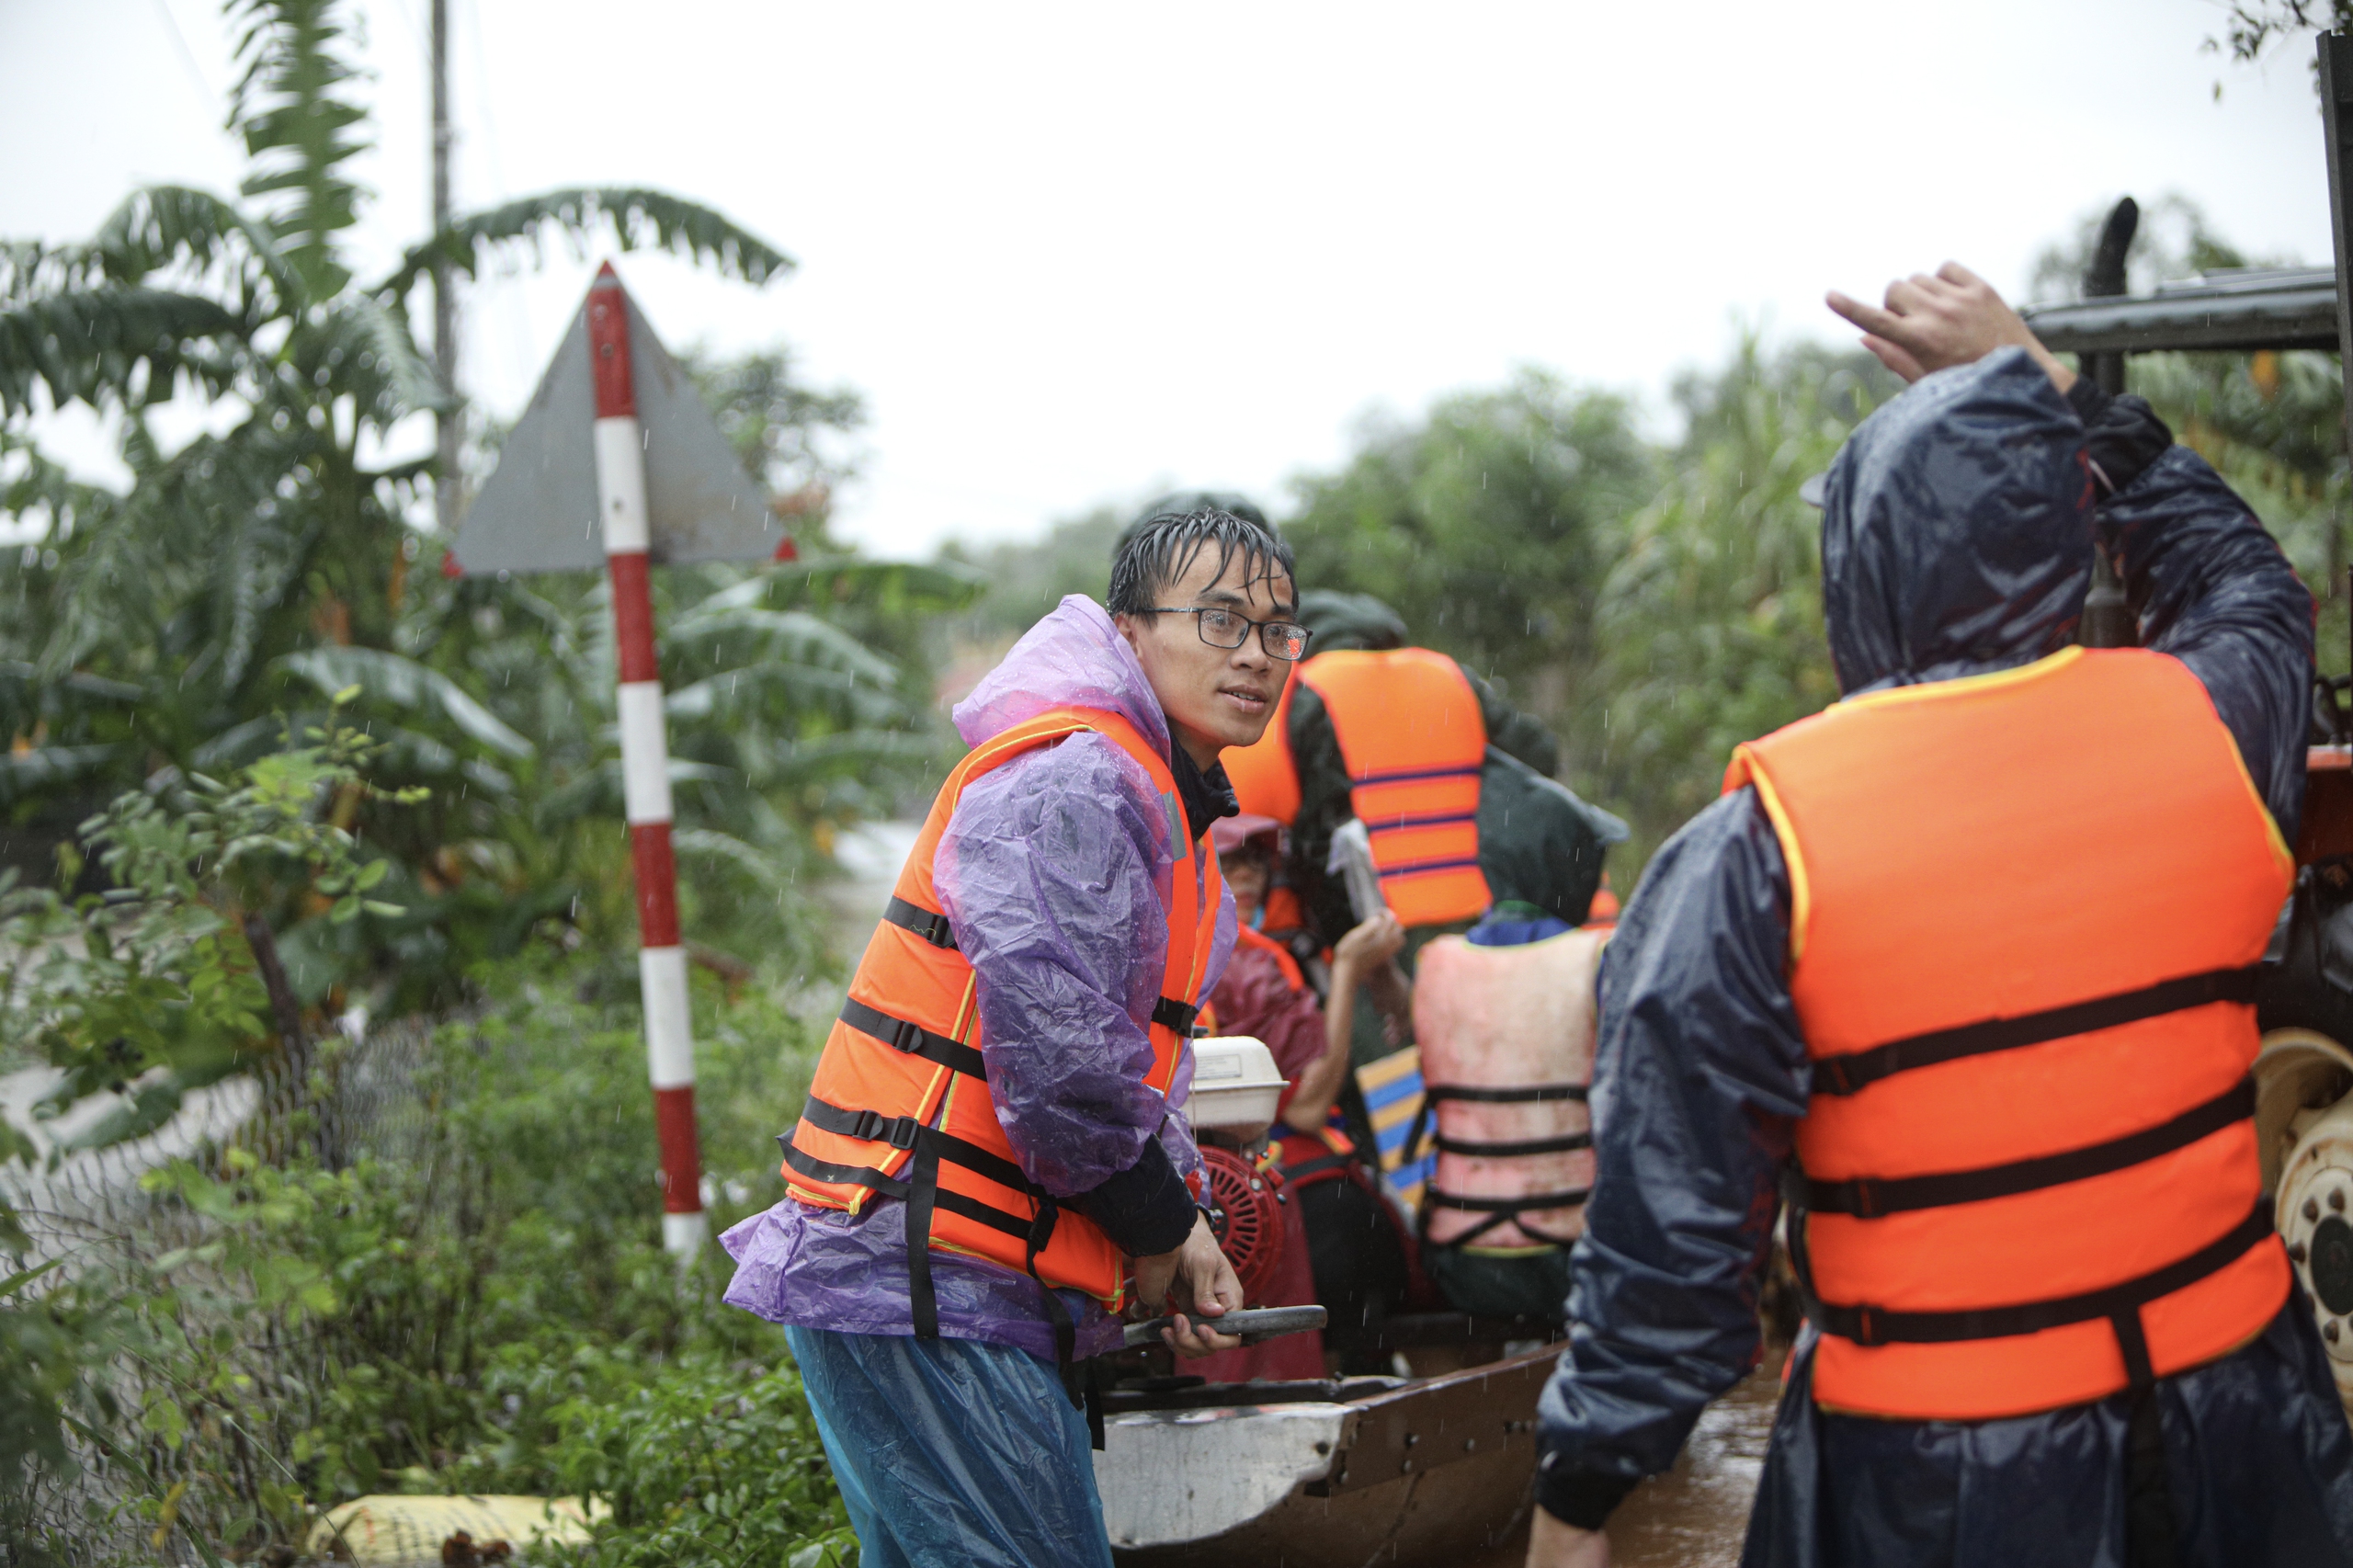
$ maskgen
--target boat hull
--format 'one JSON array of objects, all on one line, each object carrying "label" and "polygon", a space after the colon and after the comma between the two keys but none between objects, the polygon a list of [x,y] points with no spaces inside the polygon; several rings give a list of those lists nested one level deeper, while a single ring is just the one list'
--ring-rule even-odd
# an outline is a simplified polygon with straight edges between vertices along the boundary
[{"label": "boat hull", "polygon": [[1364,1564],[1458,1564],[1499,1548],[1524,1521],[1533,1491],[1536,1403],[1557,1358],[1557,1346],[1346,1400],[1137,1412],[1112,1416],[1095,1462],[1115,1561],[1128,1568],[1246,1562],[1273,1568],[1356,1568]]}]

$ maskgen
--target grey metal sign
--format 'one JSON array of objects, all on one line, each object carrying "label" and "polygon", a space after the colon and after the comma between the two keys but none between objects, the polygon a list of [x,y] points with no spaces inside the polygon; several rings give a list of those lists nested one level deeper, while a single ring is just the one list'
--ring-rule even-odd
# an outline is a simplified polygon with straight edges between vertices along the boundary
[{"label": "grey metal sign", "polygon": [[[595,407],[585,303],[570,324],[540,385],[501,449],[498,464],[458,528],[451,553],[464,574],[603,569],[607,559],[600,530],[593,435]],[[788,535],[759,486],[745,473],[690,381],[625,293],[637,410],[643,435],[650,560],[654,564],[772,559],[790,553]]]}]

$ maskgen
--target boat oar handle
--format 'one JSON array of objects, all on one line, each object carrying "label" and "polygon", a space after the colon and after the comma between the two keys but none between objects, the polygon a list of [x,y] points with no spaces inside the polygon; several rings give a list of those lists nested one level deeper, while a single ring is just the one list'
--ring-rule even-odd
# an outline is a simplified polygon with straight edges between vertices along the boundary
[{"label": "boat oar handle", "polygon": [[[1324,1329],[1329,1315],[1323,1306],[1294,1306],[1238,1310],[1216,1318],[1193,1316],[1193,1324],[1221,1334],[1240,1334],[1244,1345],[1252,1345],[1279,1335]],[[1162,1316],[1124,1327],[1124,1346],[1129,1348],[1161,1344],[1162,1330],[1175,1327],[1174,1316]]]}]

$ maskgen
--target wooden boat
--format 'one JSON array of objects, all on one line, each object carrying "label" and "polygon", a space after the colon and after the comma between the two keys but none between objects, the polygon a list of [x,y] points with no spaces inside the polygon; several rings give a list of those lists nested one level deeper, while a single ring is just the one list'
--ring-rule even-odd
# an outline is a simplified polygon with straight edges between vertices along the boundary
[{"label": "wooden boat", "polygon": [[[1115,1562],[1136,1568],[1245,1562],[1268,1568],[1358,1568],[1365,1563],[1465,1565],[1501,1550],[1524,1523],[1532,1498],[1537,1403],[1559,1354],[1531,1325],[1437,1314],[1393,1321],[1390,1342],[1425,1346],[1451,1340],[1475,1364],[1426,1377],[1374,1377],[1305,1382],[1168,1385],[1188,1380],[1148,1380],[1106,1395],[1105,1447],[1094,1459]],[[1515,1327],[1528,1335],[1502,1353]]]}]

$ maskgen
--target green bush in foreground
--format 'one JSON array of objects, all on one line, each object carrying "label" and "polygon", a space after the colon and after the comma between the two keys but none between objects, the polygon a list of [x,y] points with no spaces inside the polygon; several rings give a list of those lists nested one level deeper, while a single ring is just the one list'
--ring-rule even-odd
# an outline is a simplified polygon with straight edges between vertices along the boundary
[{"label": "green bush in foreground", "polygon": [[[159,1241],[87,1255],[36,1311],[11,1320],[43,1335],[35,1374],[79,1369],[89,1385],[70,1407],[116,1458],[114,1517],[63,1525],[56,1455],[16,1456],[26,1485],[0,1498],[0,1533],[40,1542],[0,1562],[108,1562],[89,1540],[130,1532],[165,1558],[253,1558],[269,1547],[301,1549],[318,1512],[367,1492],[509,1492],[605,1498],[613,1515],[569,1562],[815,1568],[848,1550],[843,1513],[779,1331],[720,1301],[732,1266],[715,1245],[684,1271],[660,1247],[652,1116],[635,1007],[600,999],[618,991],[590,959],[544,955],[486,973],[483,1013],[437,1033],[399,1109],[352,1140],[349,1164],[325,1169],[308,1147],[281,1166],[236,1146],[149,1173]],[[765,1207],[779,1195],[771,1139],[805,1087],[813,1051],[800,1022],[756,985],[732,1000],[708,983],[695,995],[715,1225]],[[322,1094],[379,1059],[327,1051],[313,1081]]]}]

